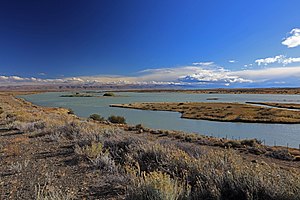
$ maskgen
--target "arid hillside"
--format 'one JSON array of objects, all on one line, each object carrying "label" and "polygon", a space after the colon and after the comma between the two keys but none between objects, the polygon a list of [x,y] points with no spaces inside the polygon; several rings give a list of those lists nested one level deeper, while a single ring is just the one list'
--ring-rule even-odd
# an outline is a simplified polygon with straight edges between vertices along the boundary
[{"label": "arid hillside", "polygon": [[139,125],[113,124],[93,114],[93,119],[83,119],[76,116],[69,110],[62,108],[46,108],[37,106],[6,93],[0,93],[0,199],[127,199],[169,199],[225,199],[300,199],[300,172],[299,151],[295,149],[288,149],[284,147],[266,147],[256,140],[230,140],[172,131],[152,130]]}]

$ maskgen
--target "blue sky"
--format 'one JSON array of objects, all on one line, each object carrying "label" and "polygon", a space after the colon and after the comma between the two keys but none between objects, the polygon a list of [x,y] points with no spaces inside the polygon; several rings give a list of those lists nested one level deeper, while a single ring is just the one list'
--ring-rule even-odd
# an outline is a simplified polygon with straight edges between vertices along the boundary
[{"label": "blue sky", "polygon": [[118,1],[114,0],[72,0],[67,1],[59,0],[1,0],[0,5],[0,85],[20,83],[30,83],[109,82],[156,82],[197,84],[201,87],[226,86],[298,86],[300,78],[300,11],[300,2],[296,0],[251,0],[246,1],[234,0],[147,0],[143,1],[137,0]]}]

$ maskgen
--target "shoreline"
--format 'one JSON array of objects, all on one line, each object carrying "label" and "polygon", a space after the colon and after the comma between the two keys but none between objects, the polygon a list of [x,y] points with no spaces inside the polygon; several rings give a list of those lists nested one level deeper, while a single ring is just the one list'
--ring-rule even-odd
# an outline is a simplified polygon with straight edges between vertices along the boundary
[{"label": "shoreline", "polygon": [[[36,105],[22,98],[16,97],[16,95],[21,95],[19,94],[14,94],[14,92],[10,93],[7,94],[10,95],[17,100],[18,100],[36,108],[40,108],[44,110],[52,112],[53,111],[58,110],[62,110],[63,113],[66,114],[75,120],[82,120],[91,121],[86,117],[80,117],[75,114],[67,114],[69,110],[68,108],[62,107],[49,107]],[[203,135],[199,133],[194,133],[181,131],[165,129],[154,129],[146,127],[142,127],[148,132],[150,132],[155,134],[160,133],[165,134],[169,132],[170,133],[174,133],[175,135],[180,134],[181,134],[185,136],[197,135],[200,137],[210,138],[218,140],[222,140],[224,139],[230,141],[238,141],[238,139],[222,138],[215,137],[211,136]],[[103,125],[107,125],[120,128],[124,128],[126,130],[134,129],[135,130],[138,125],[130,124],[114,124],[106,121],[104,124],[100,122]],[[24,93],[26,94],[22,93],[24,95],[29,95],[33,93],[29,92],[26,92]],[[269,146],[272,147],[285,148],[287,148],[283,146]],[[297,148],[288,147],[291,149],[298,150]],[[119,105],[117,104],[112,104],[112,106],[115,105]],[[93,122],[96,123],[100,123],[96,121],[95,121]],[[300,148],[299,150],[299,156],[300,154]],[[134,109],[139,109],[137,108],[131,108]],[[209,120],[212,121],[217,121],[215,120]],[[0,93],[2,95],[6,95]],[[175,111],[173,112],[177,112],[179,111]],[[269,145],[265,145],[263,146],[267,146]],[[124,104],[119,104],[122,105]],[[119,107],[122,108],[124,107]],[[161,110],[156,110],[159,111]],[[169,111],[172,112],[174,111]],[[255,123],[257,122],[252,122]],[[242,140],[244,139],[239,139]]]},{"label": "shoreline", "polygon": [[[171,133],[187,135],[187,136],[196,134],[197,135],[200,137],[204,137],[211,138],[219,140],[221,139],[225,139],[229,141],[233,140],[232,139],[228,138],[222,138],[204,135],[203,135],[200,133],[195,133],[180,131],[173,130],[159,129],[154,129],[146,127],[145,129],[149,132],[155,133],[160,132],[165,134],[167,132],[171,132]],[[39,107],[43,109],[49,110],[55,110],[60,109],[65,111],[63,112],[68,112],[69,110],[69,108],[61,107],[49,107],[36,105],[22,98],[16,97],[16,95],[14,94],[8,94],[10,95],[14,96],[12,97],[14,98],[21,101],[34,107]],[[106,121],[106,125],[117,127],[119,127],[127,129],[132,129],[130,128],[137,126],[133,124],[118,124],[108,123],[108,125]],[[88,118],[86,117],[80,117],[75,114],[71,114],[76,118],[73,118],[77,120],[79,119],[88,120]],[[272,146],[272,145],[269,147],[281,147],[286,148],[283,146]],[[297,148],[290,147],[288,148],[298,150]],[[23,94],[25,95],[29,95],[32,93],[28,92],[30,93]],[[196,120],[198,119],[195,119],[190,118],[188,119]],[[230,122],[228,121],[219,121],[222,122]],[[179,112],[177,111],[169,111],[172,112]],[[257,123],[255,122],[247,122],[250,123]],[[208,120],[211,121],[217,121],[215,120]],[[139,109],[137,108],[131,108],[134,109]],[[238,139],[234,139],[234,140],[238,140]],[[244,140],[242,139],[240,139],[240,140]],[[19,95],[21,94],[16,94]],[[119,107],[122,108],[124,107]],[[244,123],[246,122],[241,122]],[[267,146],[269,145],[264,145]]]}]

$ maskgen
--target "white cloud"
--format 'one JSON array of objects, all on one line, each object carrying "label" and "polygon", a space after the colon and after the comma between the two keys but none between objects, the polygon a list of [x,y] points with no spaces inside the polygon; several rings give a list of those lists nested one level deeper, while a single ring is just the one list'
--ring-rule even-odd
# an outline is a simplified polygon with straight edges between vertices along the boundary
[{"label": "white cloud", "polygon": [[166,68],[154,69],[144,70],[142,76],[136,77],[136,81],[148,81],[153,80],[163,82],[169,82],[192,83],[197,83],[208,84],[208,83],[212,84],[216,83],[220,84],[237,83],[251,82],[251,80],[246,80],[236,75],[231,75],[231,72],[221,67],[217,66],[213,67],[209,66],[182,66],[184,67],[170,68]]},{"label": "white cloud", "polygon": [[214,62],[195,62],[191,64],[194,64],[192,65],[201,66],[209,66],[214,65]]},{"label": "white cloud", "polygon": [[282,55],[278,55],[280,56],[271,57],[260,59],[255,60],[255,64],[256,63],[259,65],[263,64],[266,65],[277,62],[281,62],[281,60],[282,60],[284,56]]},{"label": "white cloud", "polygon": [[77,77],[70,77],[72,78],[68,78],[64,79],[67,81],[71,81],[72,83],[72,81],[77,82],[86,82],[82,79]]},{"label": "white cloud", "polygon": [[0,85],[16,85],[41,84],[46,84],[69,83],[78,83],[83,82],[80,78],[72,77],[73,78],[57,79],[42,79],[33,77],[29,77],[11,76],[7,76],[1,75],[0,78]]},{"label": "white cloud", "polygon": [[220,69],[201,69],[197,72],[193,74],[181,77],[178,79],[184,82],[200,82],[219,83],[223,83],[227,86],[232,83],[241,83],[252,82],[251,80],[247,79],[245,79],[237,75],[233,75],[231,71],[226,70],[222,68],[218,68]]},{"label": "white cloud", "polygon": [[[209,85],[217,84],[227,86],[237,84],[250,84],[258,86],[262,86],[266,82],[270,82],[278,84],[290,83],[291,79],[295,84],[300,84],[300,66],[292,67],[273,67],[261,69],[249,69],[245,70],[233,71],[227,70],[221,67],[217,67],[213,68],[209,67],[183,66],[185,67],[171,68],[163,68],[151,70],[147,70],[147,74],[136,78],[136,80],[142,80],[146,81],[153,80],[164,82],[164,81],[175,82],[189,83],[196,84],[211,84]],[[248,67],[251,66],[249,63]]]},{"label": "white cloud", "polygon": [[21,81],[25,80],[25,79],[18,76],[12,76],[10,77],[9,78],[16,81]]},{"label": "white cloud", "polygon": [[202,69],[202,67],[196,66],[182,66],[184,67],[168,68],[150,69],[142,71],[140,75],[141,76],[136,77],[135,80],[144,81],[149,81],[153,80],[158,81],[172,81],[176,80],[180,77],[195,73]]},{"label": "white cloud", "polygon": [[238,61],[234,60],[230,60],[227,62],[232,63],[236,63]]},{"label": "white cloud", "polygon": [[300,62],[300,57],[293,58],[291,57],[289,58],[285,58],[283,61],[283,63],[284,65],[297,62]]},{"label": "white cloud", "polygon": [[300,30],[299,28],[295,28],[290,31],[290,36],[286,38],[282,41],[282,44],[288,46],[286,47],[291,48],[295,47],[300,46]]},{"label": "white cloud", "polygon": [[0,81],[4,81],[9,79],[8,78],[7,76],[0,76]]},{"label": "white cloud", "polygon": [[255,64],[256,62],[259,66],[263,64],[264,65],[272,64],[273,63],[277,63],[285,65],[297,62],[300,62],[300,57],[292,58],[294,57],[287,57],[283,55],[279,55],[274,57],[269,57],[255,60]]}]

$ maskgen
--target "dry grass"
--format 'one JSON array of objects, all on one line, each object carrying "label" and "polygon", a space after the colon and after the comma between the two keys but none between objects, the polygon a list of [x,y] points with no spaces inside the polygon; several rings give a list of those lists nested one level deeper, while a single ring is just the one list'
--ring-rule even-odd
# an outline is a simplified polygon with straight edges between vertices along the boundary
[{"label": "dry grass", "polygon": [[295,109],[300,109],[300,104],[290,103],[280,103],[264,102],[246,102],[246,103],[259,105],[263,105],[275,107],[280,108]]},{"label": "dry grass", "polygon": [[300,114],[296,111],[256,106],[238,103],[207,103],[201,102],[179,103],[162,103],[143,103],[121,104],[110,105],[114,107],[119,107],[135,109],[150,110],[173,111],[182,113],[183,118],[195,119],[210,120],[217,121],[244,122],[267,123],[300,123]]},{"label": "dry grass", "polygon": [[[275,165],[269,165],[265,163],[252,163],[243,159],[231,150],[219,151],[210,151],[203,155],[197,159],[190,156],[185,152],[167,147],[160,146],[152,149],[152,155],[156,155],[150,160],[156,160],[156,166],[152,168],[153,172],[147,172],[150,168],[143,169],[143,167],[137,168],[143,172],[135,174],[142,174],[135,179],[140,180],[144,173],[160,173],[160,181],[164,182],[166,178],[161,174],[166,173],[173,177],[173,180],[168,182],[167,186],[162,186],[158,189],[145,181],[139,184],[140,191],[136,188],[132,191],[136,191],[136,195],[141,196],[145,195],[149,196],[147,192],[152,191],[152,195],[159,195],[161,192],[179,189],[177,184],[179,179],[181,183],[180,189],[181,193],[186,195],[181,196],[182,199],[297,199],[300,197],[297,191],[300,191],[300,179],[295,171],[287,171],[280,168]],[[167,190],[163,187],[173,187]],[[145,162],[145,160],[140,159],[139,162]],[[164,199],[162,198],[152,198],[155,199]],[[133,196],[130,193],[129,197]],[[146,157],[139,157],[144,159]]]},{"label": "dry grass", "polygon": [[182,198],[189,196],[184,192],[186,192],[183,184],[172,178],[168,174],[158,171],[154,171],[156,172],[151,172],[147,174],[143,173],[140,177],[135,179],[134,182],[134,187],[131,188],[128,192],[126,199],[131,200],[152,200],[156,199],[169,200],[173,200],[184,199]]},{"label": "dry grass", "polygon": [[[80,119],[73,115],[69,115],[67,110],[53,109],[44,109],[10,97],[5,97],[8,103],[2,103],[3,112],[0,116],[7,127],[15,128],[26,132],[29,137],[19,137],[6,144],[4,154],[15,161],[10,162],[9,168],[18,173],[19,178],[29,165],[21,160],[27,150],[22,149],[23,145],[34,148],[36,143],[46,140],[47,142],[42,143],[50,146],[45,154],[38,155],[64,156],[60,154],[52,154],[51,149],[56,153],[62,150],[62,146],[69,146],[67,162],[75,161],[70,165],[66,164],[66,160],[58,159],[54,166],[52,161],[48,163],[50,167],[44,166],[39,166],[42,162],[46,163],[49,157],[39,158],[30,156],[30,168],[36,163],[41,171],[36,180],[42,180],[46,170],[56,166],[59,172],[63,169],[65,173],[74,170],[73,177],[80,173],[78,177],[86,176],[86,179],[78,179],[82,182],[67,182],[72,176],[59,175],[53,172],[55,175],[43,185],[38,185],[39,181],[29,184],[27,190],[22,192],[32,192],[32,185],[36,186],[32,198],[39,199],[70,199],[74,197],[70,191],[76,191],[81,195],[85,192],[80,189],[88,184],[89,188],[94,188],[93,196],[86,197],[92,199],[148,199],[153,200],[214,199],[218,200],[245,199],[268,199],[272,200],[279,199],[300,199],[300,177],[299,170],[278,165],[270,162],[263,162],[263,157],[254,161],[245,155],[233,149],[248,148],[252,151],[264,150],[268,152],[274,152],[271,157],[286,156],[289,152],[274,151],[279,149],[268,149],[256,140],[244,140],[240,141],[228,140],[164,131],[151,131],[140,125],[129,128],[136,132],[127,131],[114,125],[106,125]],[[164,134],[163,140],[157,136]],[[21,115],[26,114],[26,119]],[[211,146],[204,146],[200,144],[205,144]],[[46,173],[52,173],[49,169]],[[25,176],[29,180],[31,176]],[[39,150],[43,150],[39,145]],[[187,106],[183,104],[179,106]]]},{"label": "dry grass", "polygon": [[38,200],[70,200],[75,199],[75,196],[66,192],[63,191],[58,187],[46,185],[42,186],[39,184],[37,185],[36,186],[36,192],[35,199]]}]

